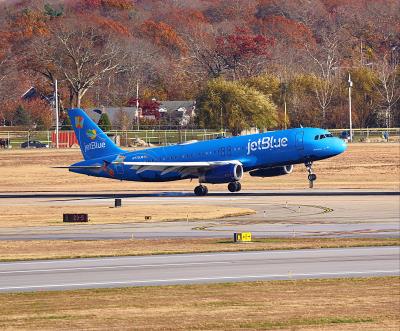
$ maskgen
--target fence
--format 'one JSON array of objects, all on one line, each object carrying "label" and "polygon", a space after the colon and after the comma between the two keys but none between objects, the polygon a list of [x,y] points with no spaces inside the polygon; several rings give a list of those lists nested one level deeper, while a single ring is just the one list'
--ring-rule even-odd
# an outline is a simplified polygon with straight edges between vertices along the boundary
[{"label": "fence", "polygon": [[[353,141],[358,142],[379,141],[384,140],[383,137],[386,132],[387,132],[390,141],[399,141],[400,137],[400,128],[362,128],[360,129],[353,129]],[[340,136],[343,131],[349,131],[349,129],[333,129],[329,130],[334,136]]]},{"label": "fence", "polygon": [[[126,131],[112,130],[106,133],[110,136],[114,137],[118,136],[121,146],[132,146],[139,139],[147,144],[158,145],[167,145],[179,143],[192,140],[208,140],[217,138],[218,136],[225,135],[226,131],[219,131],[203,129],[204,130],[196,130],[141,130],[137,131],[133,130]],[[12,148],[19,148],[23,142],[37,140],[52,147],[55,147],[56,136],[54,131],[0,131],[0,139],[6,140]],[[75,143],[75,140],[71,138],[72,131],[60,131],[59,136],[59,146],[63,148],[69,147]]]},{"label": "fence", "polygon": [[[141,130],[137,131],[133,130],[125,131],[113,130],[106,133],[113,137],[118,136],[122,146],[131,146],[135,140],[139,139],[143,141],[147,144],[160,145],[167,145],[179,143],[192,140],[207,140],[216,138],[222,135],[230,135],[228,132],[211,130],[194,130]],[[3,127],[0,131],[0,139],[6,140],[12,148],[20,148],[21,143],[28,141],[37,140],[43,143],[47,144],[51,147],[55,147],[55,136],[54,131],[5,131]],[[381,141],[384,133],[389,132],[390,141],[400,141],[400,128],[366,128],[364,129],[353,129],[353,141]],[[64,147],[71,146],[71,135],[66,131],[60,131],[60,147]],[[348,131],[348,129],[332,129],[331,131],[335,136],[339,136],[344,131]],[[63,141],[63,137],[67,137],[68,141]]]}]

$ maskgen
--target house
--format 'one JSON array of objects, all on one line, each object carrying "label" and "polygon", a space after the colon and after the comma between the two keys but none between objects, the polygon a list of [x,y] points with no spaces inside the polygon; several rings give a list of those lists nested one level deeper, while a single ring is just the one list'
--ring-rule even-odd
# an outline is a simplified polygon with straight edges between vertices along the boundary
[{"label": "house", "polygon": [[25,101],[29,101],[40,98],[40,99],[45,100],[51,105],[53,106],[54,104],[54,96],[53,94],[49,95],[46,95],[40,92],[33,86],[32,86],[23,94],[21,95],[21,99]]},{"label": "house", "polygon": [[106,112],[114,128],[118,128],[130,126],[129,124],[135,123],[138,115],[142,118],[161,121],[165,124],[172,125],[187,126],[192,118],[195,116],[195,101],[158,101],[152,100],[152,104],[157,104],[156,108],[143,109],[139,108],[139,113],[135,107],[110,107],[104,106],[88,109],[88,114],[96,123],[100,119],[101,113]]},{"label": "house", "polygon": [[185,126],[189,124],[190,120],[195,116],[195,105],[196,105],[195,101],[189,101],[161,101],[159,110],[161,117],[167,120],[171,123],[174,123],[181,126]]}]

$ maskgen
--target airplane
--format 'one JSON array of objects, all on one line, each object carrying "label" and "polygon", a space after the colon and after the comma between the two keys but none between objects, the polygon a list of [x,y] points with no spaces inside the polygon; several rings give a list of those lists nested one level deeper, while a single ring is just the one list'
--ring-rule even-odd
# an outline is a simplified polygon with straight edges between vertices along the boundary
[{"label": "airplane", "polygon": [[77,108],[67,110],[79,144],[84,160],[66,167],[69,171],[90,176],[110,178],[123,181],[162,182],[189,179],[198,179],[199,185],[194,188],[194,195],[199,196],[206,196],[209,189],[203,184],[228,184],[229,192],[239,192],[241,188],[241,180],[245,172],[255,177],[271,177],[291,174],[294,164],[305,164],[311,188],[317,177],[312,168],[313,162],[329,158],[343,153],[347,147],[346,143],[342,140],[333,136],[329,131],[317,128],[298,128],[225,138],[197,142],[191,141],[169,146],[151,148],[135,151],[125,151],[120,148],[104,133],[82,109]]}]

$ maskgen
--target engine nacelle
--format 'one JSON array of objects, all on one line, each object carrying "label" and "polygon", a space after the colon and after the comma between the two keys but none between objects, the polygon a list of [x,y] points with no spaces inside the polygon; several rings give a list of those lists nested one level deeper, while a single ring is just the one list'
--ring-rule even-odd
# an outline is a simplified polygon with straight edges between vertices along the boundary
[{"label": "engine nacelle", "polygon": [[215,184],[228,183],[238,181],[242,179],[243,175],[243,168],[241,164],[228,164],[219,166],[207,171],[199,178],[201,183],[208,183]]},{"label": "engine nacelle", "polygon": [[272,177],[284,175],[292,173],[293,169],[293,165],[287,165],[285,166],[269,168],[262,168],[251,171],[250,170],[250,175],[256,177]]}]

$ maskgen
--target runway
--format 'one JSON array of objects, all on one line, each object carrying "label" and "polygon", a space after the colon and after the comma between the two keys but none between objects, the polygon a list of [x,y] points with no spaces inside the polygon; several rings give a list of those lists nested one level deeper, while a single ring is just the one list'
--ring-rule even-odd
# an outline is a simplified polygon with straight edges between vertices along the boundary
[{"label": "runway", "polygon": [[117,194],[101,193],[81,193],[61,192],[0,194],[0,206],[15,206],[24,205],[33,206],[59,206],[61,210],[64,205],[101,205],[112,206],[114,197],[122,197],[122,205],[153,205],[161,208],[165,205],[200,205],[210,209],[216,206],[230,206],[254,209],[256,214],[238,217],[201,221],[144,222],[127,222],[115,224],[62,224],[51,226],[27,226],[15,228],[0,227],[0,240],[84,240],[146,238],[198,238],[231,238],[234,232],[250,231],[256,237],[398,237],[400,233],[400,192],[379,190],[330,190],[314,189],[312,190],[246,191],[235,194],[228,194],[224,192],[217,192],[205,197],[195,197],[192,193],[166,192],[158,194],[121,192]]},{"label": "runway", "polygon": [[6,292],[100,288],[135,286],[145,286],[240,281],[274,280],[317,278],[392,276],[399,275],[400,269],[399,255],[400,247],[369,247],[367,248],[328,249],[225,253],[169,255],[62,260],[0,263],[0,292]]}]

